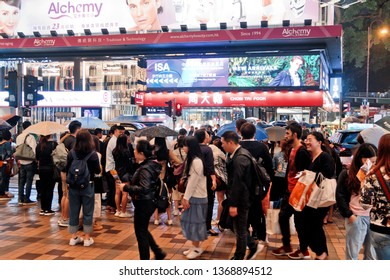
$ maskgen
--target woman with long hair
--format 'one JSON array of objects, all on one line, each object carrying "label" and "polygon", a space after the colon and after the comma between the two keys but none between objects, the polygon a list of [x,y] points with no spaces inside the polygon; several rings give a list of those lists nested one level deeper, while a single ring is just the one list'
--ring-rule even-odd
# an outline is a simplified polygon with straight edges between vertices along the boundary
[{"label": "woman with long hair", "polygon": [[[133,175],[135,171],[134,164],[134,160],[131,151],[129,150],[128,139],[127,135],[124,134],[119,136],[117,140],[116,145],[112,153],[114,158],[115,164],[115,169],[118,175],[121,182],[126,183],[130,182]],[[128,200],[128,196],[126,192],[121,192],[117,186],[116,188],[115,195],[116,211],[115,216],[117,217],[124,218],[131,217],[131,214],[127,213],[126,208]]]},{"label": "woman with long hair", "polygon": [[131,195],[135,209],[134,212],[134,228],[138,244],[138,248],[141,260],[150,260],[150,249],[154,252],[156,260],[162,260],[166,257],[166,253],[158,246],[148,229],[149,221],[151,216],[156,208],[155,201],[155,193],[157,184],[160,184],[159,176],[161,171],[161,165],[155,160],[153,155],[155,147],[145,140],[139,140],[134,151],[136,162],[139,163],[139,167],[133,175],[131,182],[124,184],[125,183],[117,184],[121,191],[127,192]]},{"label": "woman with long hair", "polygon": [[0,33],[4,33],[11,37],[15,35],[15,31],[20,19],[21,0],[0,0],[0,11],[1,9],[0,18]]},{"label": "woman with long hair", "polygon": [[[315,259],[322,260],[326,259],[328,256],[328,251],[325,233],[323,227],[323,221],[330,207],[320,207],[316,209],[307,206],[302,210],[303,222],[303,229],[302,238],[300,238],[300,243],[306,243],[316,255]],[[312,157],[312,161],[308,169],[318,174],[320,173],[327,178],[333,178],[335,171],[335,164],[331,155],[331,152],[326,148],[324,136],[319,132],[310,132],[305,141],[306,146]],[[289,258],[295,258],[290,253]]]},{"label": "woman with long hair", "polygon": [[[90,176],[90,180],[88,185],[82,188],[69,186],[69,212],[70,216],[68,229],[72,236],[68,245],[74,246],[82,242],[84,246],[91,246],[94,242],[91,236],[90,236],[93,230],[93,218],[95,194],[94,191],[94,178],[95,174],[100,174],[101,170],[98,156],[95,150],[95,145],[93,141],[92,136],[89,131],[85,129],[81,129],[77,134],[75,144],[72,150],[68,153],[66,171],[68,173],[71,167],[73,160],[78,159],[85,159],[87,156],[87,164]],[[79,218],[81,206],[83,210],[83,230],[85,235],[84,239],[78,236],[77,233],[79,226]]]},{"label": "woman with long hair", "polygon": [[359,198],[359,193],[361,182],[357,176],[363,165],[369,160],[373,163],[375,163],[377,155],[377,148],[371,144],[365,143],[360,145],[353,157],[349,170],[345,169],[339,175],[336,193],[337,206],[338,206],[340,213],[345,219],[346,237],[346,249],[345,251],[347,260],[358,260],[359,253],[362,246],[364,247],[363,258],[365,260],[375,260],[375,253],[371,244],[369,224],[370,224],[370,209],[365,209],[360,205]]},{"label": "woman with long hair", "polygon": [[[184,164],[185,160],[187,156],[186,152],[184,151],[184,147],[185,137],[179,137],[175,146],[175,149],[172,151],[175,156]],[[183,194],[178,191],[177,184],[175,188],[172,191],[173,209],[173,215],[176,216],[182,215],[181,214],[179,207]],[[177,166],[178,167],[173,167],[175,168],[179,167]]]},{"label": "woman with long hair", "polygon": [[364,209],[371,209],[370,214],[370,218],[371,242],[375,250],[378,260],[390,260],[390,186],[390,134],[385,134],[380,138],[378,146],[378,154],[375,166],[370,170],[365,179],[360,190],[360,202]]},{"label": "woman with long hair", "polygon": [[207,194],[207,186],[205,165],[199,143],[195,137],[186,137],[185,140],[184,150],[187,154],[186,163],[184,173],[188,178],[187,186],[182,200],[183,212],[181,218],[181,226],[184,237],[188,240],[191,240],[193,246],[182,253],[189,259],[194,259],[198,257],[203,253],[203,249],[200,247],[201,241],[206,240],[208,235],[206,226],[207,208],[208,203]]},{"label": "woman with long hair", "polygon": [[[160,175],[160,179],[164,181],[168,188],[169,194],[169,205],[166,210],[167,214],[167,218],[166,223],[168,225],[173,225],[171,204],[172,196],[172,190],[175,184],[175,180],[173,176],[173,166],[178,165],[182,162],[178,159],[172,151],[168,149],[165,138],[159,137],[154,138],[155,151],[155,155],[157,160],[162,166]],[[159,226],[160,222],[159,213],[156,208],[154,215],[154,224]]]},{"label": "woman with long hair", "polygon": [[52,135],[48,135],[46,136],[41,136],[38,144],[36,148],[36,157],[38,164],[38,171],[40,179],[41,189],[41,208],[40,215],[50,216],[56,213],[51,209],[53,197],[54,187],[55,186],[54,169],[55,168],[52,156],[52,153],[58,144],[52,140]]}]

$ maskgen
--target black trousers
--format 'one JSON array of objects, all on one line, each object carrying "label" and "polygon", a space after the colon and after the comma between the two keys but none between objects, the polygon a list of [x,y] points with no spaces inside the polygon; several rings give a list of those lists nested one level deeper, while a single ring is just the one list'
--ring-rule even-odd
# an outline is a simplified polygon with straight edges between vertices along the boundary
[{"label": "black trousers", "polygon": [[53,194],[54,190],[55,182],[53,178],[53,174],[54,174],[53,170],[40,170],[39,173],[41,188],[41,209],[45,211],[51,211],[52,202],[53,198]]},{"label": "black trousers", "polygon": [[116,208],[115,199],[115,180],[111,174],[109,173],[111,172],[106,172],[106,176],[108,188],[107,197],[107,206],[109,206],[113,208]]},{"label": "black trousers", "polygon": [[207,176],[207,189],[208,207],[206,219],[206,229],[209,230],[213,227],[211,225],[212,219],[213,211],[215,196],[215,191],[211,190],[212,184],[212,180],[210,176]]},{"label": "black trousers", "polygon": [[303,251],[307,250],[309,244],[307,238],[305,238],[303,227],[303,219],[302,212],[295,211],[293,207],[289,203],[290,192],[286,192],[283,198],[281,203],[281,207],[279,215],[279,223],[281,231],[282,236],[282,240],[283,246],[291,246],[291,239],[289,219],[294,213],[294,219],[295,227],[297,232],[300,245],[300,250]]},{"label": "black trousers", "polygon": [[265,216],[263,212],[261,198],[256,196],[249,210],[248,221],[248,229],[250,224],[251,225],[253,229],[253,237],[259,240],[261,240],[265,241],[266,237],[266,229]]},{"label": "black trousers", "polygon": [[312,251],[316,253],[316,255],[320,255],[325,252],[329,255],[326,240],[326,236],[323,227],[323,221],[328,212],[329,207],[319,208],[315,209],[307,206],[302,210],[303,220],[303,237],[308,244]]},{"label": "black trousers", "polygon": [[155,209],[155,203],[151,200],[132,200],[135,207],[134,214],[134,227],[137,240],[138,244],[138,248],[140,256],[140,260],[150,260],[150,250],[151,248],[155,255],[161,255],[162,251],[155,241],[148,229],[149,223],[150,218],[153,213]]}]

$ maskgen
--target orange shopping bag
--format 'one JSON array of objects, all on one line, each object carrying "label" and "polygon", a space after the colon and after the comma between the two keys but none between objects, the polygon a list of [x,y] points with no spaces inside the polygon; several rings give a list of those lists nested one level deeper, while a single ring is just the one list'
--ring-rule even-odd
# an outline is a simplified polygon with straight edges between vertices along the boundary
[{"label": "orange shopping bag", "polygon": [[315,181],[316,173],[313,172],[308,170],[304,170],[304,175],[301,176],[298,181],[290,195],[289,200],[289,204],[297,211],[302,211],[306,204],[315,184]]}]

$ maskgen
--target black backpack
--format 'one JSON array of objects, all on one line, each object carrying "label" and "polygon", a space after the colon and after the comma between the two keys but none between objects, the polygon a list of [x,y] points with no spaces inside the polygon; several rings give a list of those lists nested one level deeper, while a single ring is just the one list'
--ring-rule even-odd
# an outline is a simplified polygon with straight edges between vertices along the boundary
[{"label": "black backpack", "polygon": [[73,160],[67,173],[66,180],[66,181],[70,188],[74,189],[87,187],[90,181],[90,174],[87,163],[88,159],[90,158],[93,153],[94,152],[92,152],[82,159],[79,159],[76,154],[74,150],[71,150],[71,155],[72,153]]},{"label": "black backpack", "polygon": [[264,167],[262,163],[262,158],[259,158],[258,162],[254,157],[246,154],[240,154],[250,159],[252,163],[254,171],[253,178],[252,183],[253,181],[254,187],[251,191],[251,194],[255,195],[256,197],[260,197],[260,200],[263,200],[267,194],[268,190],[270,186],[271,180],[269,175]]},{"label": "black backpack", "polygon": [[164,213],[169,206],[169,193],[168,188],[165,182],[159,178],[158,178],[156,182],[155,193],[155,201],[156,207],[159,213]]}]

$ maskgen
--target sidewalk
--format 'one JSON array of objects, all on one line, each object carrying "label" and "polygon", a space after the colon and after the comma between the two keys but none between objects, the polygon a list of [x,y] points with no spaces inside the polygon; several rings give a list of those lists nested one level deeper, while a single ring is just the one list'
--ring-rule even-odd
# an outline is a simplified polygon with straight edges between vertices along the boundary
[{"label": "sidewalk", "polygon": [[[101,221],[104,230],[92,233],[95,243],[91,247],[75,246],[68,246],[70,235],[66,228],[58,226],[57,222],[60,216],[58,212],[53,216],[39,216],[39,205],[31,206],[18,206],[17,199],[17,178],[12,178],[10,188],[15,197],[8,202],[0,202],[0,209],[1,216],[0,225],[0,260],[14,260],[18,259],[29,260],[47,260],[51,259],[62,260],[135,260],[139,259],[136,239],[133,226],[133,218],[117,218],[103,210]],[[179,216],[175,216],[173,226],[162,225],[156,226],[151,222],[149,228],[157,242],[168,254],[166,260],[176,260],[186,259],[182,252],[190,247],[191,243],[186,240],[181,233]],[[218,236],[209,238],[201,245],[205,251],[199,259],[229,260],[233,253],[235,238],[234,234],[228,230]],[[344,219],[336,212],[334,216],[334,223],[325,225],[330,260],[344,259],[345,243],[345,236]],[[276,257],[270,252],[281,245],[281,235],[271,235],[269,239],[269,244],[255,259],[260,260],[287,260],[287,257]],[[53,210],[58,210],[58,199],[56,186],[53,201]],[[294,249],[298,246],[297,236],[292,236],[292,245]],[[35,185],[30,199],[35,200],[36,196]],[[162,220],[166,221],[166,214],[162,214]],[[133,210],[128,206],[129,211]]]}]

